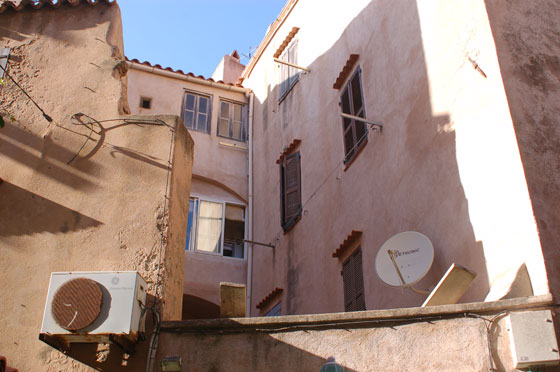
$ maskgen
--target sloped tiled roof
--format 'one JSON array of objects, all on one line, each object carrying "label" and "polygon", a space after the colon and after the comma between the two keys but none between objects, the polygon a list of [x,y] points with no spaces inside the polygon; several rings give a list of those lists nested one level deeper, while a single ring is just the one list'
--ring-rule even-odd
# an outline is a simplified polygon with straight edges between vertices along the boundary
[{"label": "sloped tiled roof", "polygon": [[116,0],[0,0],[0,14],[7,10],[20,11],[26,7],[34,9],[40,9],[47,4],[49,8],[57,8],[63,4],[67,5],[76,6],[83,2],[93,5],[103,2],[108,4],[112,4],[116,3]]},{"label": "sloped tiled roof", "polygon": [[165,68],[158,64],[153,65],[147,61],[141,62],[137,59],[130,59],[126,56],[126,60],[130,62],[154,68],[171,72],[176,73],[187,76],[221,84],[239,87],[243,88],[242,84],[238,84],[227,83],[222,80],[216,81],[211,78],[207,78],[202,75],[196,75],[191,72],[186,73],[179,69],[175,70],[170,67],[165,67]]}]

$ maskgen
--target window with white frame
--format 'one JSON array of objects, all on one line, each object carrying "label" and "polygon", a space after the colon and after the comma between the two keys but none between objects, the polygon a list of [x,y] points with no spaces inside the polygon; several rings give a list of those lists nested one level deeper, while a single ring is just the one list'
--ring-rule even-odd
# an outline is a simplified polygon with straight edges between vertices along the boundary
[{"label": "window with white frame", "polygon": [[184,97],[182,115],[184,124],[187,128],[203,132],[209,133],[210,131],[211,97],[187,91],[186,91]]},{"label": "window with white frame", "polygon": [[190,198],[187,231],[186,250],[209,253],[226,256],[240,258],[244,258],[245,217],[245,207],[241,205],[200,199],[201,198]]},{"label": "window with white frame", "polygon": [[[283,100],[291,90],[299,78],[300,70],[295,67],[288,65],[284,64],[280,64],[280,84],[279,101]],[[297,65],[298,62],[297,57],[297,40],[293,40],[291,44],[287,47],[281,55],[279,60],[293,64]]]},{"label": "window with white frame", "polygon": [[246,141],[246,132],[245,107],[241,104],[223,100],[220,100],[220,112],[218,122],[218,136],[229,138],[241,141]]}]

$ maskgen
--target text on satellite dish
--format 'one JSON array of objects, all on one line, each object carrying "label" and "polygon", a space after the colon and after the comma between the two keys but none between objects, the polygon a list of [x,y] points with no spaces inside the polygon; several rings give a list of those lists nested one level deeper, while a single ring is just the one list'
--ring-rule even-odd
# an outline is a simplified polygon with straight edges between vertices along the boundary
[{"label": "text on satellite dish", "polygon": [[400,252],[402,251],[396,250],[394,252],[394,256],[397,257],[401,256],[408,255],[419,252],[420,250],[420,248],[416,248],[416,249],[406,251]]}]

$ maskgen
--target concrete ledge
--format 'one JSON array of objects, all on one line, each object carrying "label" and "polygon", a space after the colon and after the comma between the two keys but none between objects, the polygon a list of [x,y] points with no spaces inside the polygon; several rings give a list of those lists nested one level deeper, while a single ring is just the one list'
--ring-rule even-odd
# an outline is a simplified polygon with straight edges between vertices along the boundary
[{"label": "concrete ledge", "polygon": [[341,313],[299,315],[271,317],[237,318],[198,320],[168,321],[162,322],[161,331],[174,333],[213,332],[225,333],[230,332],[268,332],[294,330],[298,330],[306,328],[340,328],[388,325],[392,323],[410,323],[414,322],[463,317],[469,314],[493,314],[505,311],[547,307],[553,304],[553,298],[551,294],[519,298],[489,302],[482,302],[423,307]]}]

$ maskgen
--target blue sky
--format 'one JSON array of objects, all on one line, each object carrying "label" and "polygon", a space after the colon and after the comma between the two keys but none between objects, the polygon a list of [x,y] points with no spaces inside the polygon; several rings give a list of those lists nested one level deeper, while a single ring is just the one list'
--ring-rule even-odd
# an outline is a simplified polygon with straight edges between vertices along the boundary
[{"label": "blue sky", "polygon": [[[144,61],[209,77],[225,53],[230,54],[235,48],[240,54],[248,54],[251,48],[256,48],[263,38],[268,27],[276,18],[287,1],[285,0],[118,0],[122,15],[125,53],[128,58]],[[247,64],[247,59],[242,58],[242,63]]]}]

